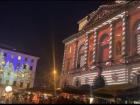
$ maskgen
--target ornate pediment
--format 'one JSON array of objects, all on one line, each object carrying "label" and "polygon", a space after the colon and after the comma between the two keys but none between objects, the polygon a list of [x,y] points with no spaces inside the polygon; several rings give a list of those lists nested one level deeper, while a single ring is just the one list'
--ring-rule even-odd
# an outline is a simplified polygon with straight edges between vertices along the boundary
[{"label": "ornate pediment", "polygon": [[88,22],[85,26],[85,27],[90,24],[94,23],[100,20],[105,18],[105,17],[110,15],[118,10],[125,5],[127,4],[114,4],[112,5],[103,5],[101,6],[95,11],[90,14],[89,14],[88,18]]}]

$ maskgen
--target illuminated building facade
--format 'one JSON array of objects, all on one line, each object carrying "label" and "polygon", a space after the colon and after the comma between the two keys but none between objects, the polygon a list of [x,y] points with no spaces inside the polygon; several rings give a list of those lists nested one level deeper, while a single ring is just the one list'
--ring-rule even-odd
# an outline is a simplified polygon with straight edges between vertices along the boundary
[{"label": "illuminated building facade", "polygon": [[23,88],[24,89],[33,87],[34,83],[36,68],[38,59],[40,58],[32,56],[25,54],[24,54],[14,51],[1,48],[0,49],[0,84],[4,86],[8,86],[7,85],[19,88]]},{"label": "illuminated building facade", "polygon": [[107,85],[119,84],[132,83],[136,85],[140,85],[140,1],[136,0],[137,1],[131,1],[115,2],[111,4],[101,5],[98,9],[87,16],[78,22],[79,26],[79,29],[77,33],[64,40],[63,42],[65,45],[64,55],[63,60],[63,64],[61,76],[61,86],[68,85],[78,86],[86,84],[90,85],[94,83],[94,79],[95,79],[99,72],[99,68],[102,68],[102,74],[104,77]]}]

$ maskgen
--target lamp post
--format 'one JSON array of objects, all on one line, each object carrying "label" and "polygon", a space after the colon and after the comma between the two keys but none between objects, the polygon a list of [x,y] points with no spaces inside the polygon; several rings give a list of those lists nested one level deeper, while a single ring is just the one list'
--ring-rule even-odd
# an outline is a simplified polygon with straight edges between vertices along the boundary
[{"label": "lamp post", "polygon": [[6,101],[7,104],[11,104],[11,102],[12,90],[13,90],[11,86],[6,86],[5,89],[6,95],[6,99],[7,103]]},{"label": "lamp post", "polygon": [[12,92],[12,87],[10,86],[6,86],[5,90],[8,94],[8,92]]},{"label": "lamp post", "polygon": [[90,101],[90,104],[94,103],[93,102],[93,98],[94,100],[93,95],[93,89],[92,91],[93,87],[92,89],[92,84],[90,84],[90,99],[89,97]]},{"label": "lamp post", "polygon": [[55,69],[53,71],[54,83],[54,95],[56,95],[56,73],[57,73]]},{"label": "lamp post", "polygon": [[56,69],[56,65],[55,52],[55,41],[53,39],[52,48],[52,53],[53,57],[52,55],[53,59],[53,75],[54,79],[53,77],[54,81],[54,95],[56,95],[56,72],[57,74],[55,67]]}]

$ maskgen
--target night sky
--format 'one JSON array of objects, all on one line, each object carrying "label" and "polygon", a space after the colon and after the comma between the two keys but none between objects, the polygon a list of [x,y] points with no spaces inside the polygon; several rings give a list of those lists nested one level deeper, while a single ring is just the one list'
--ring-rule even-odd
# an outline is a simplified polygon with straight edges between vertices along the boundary
[{"label": "night sky", "polygon": [[36,76],[36,84],[38,84],[40,80],[41,81],[45,83],[46,80],[47,82],[47,78],[46,78],[52,69],[53,65],[52,56],[52,43],[55,42],[56,54],[56,67],[58,71],[60,71],[62,66],[63,54],[64,46],[62,42],[64,39],[77,32],[78,31],[78,27],[77,22],[78,21],[93,11],[98,8],[99,5],[104,4],[105,0],[96,0],[88,1],[90,0],[74,1],[43,1],[39,0],[39,1],[35,0],[37,1],[1,1],[0,4],[0,44],[3,44],[8,45],[22,52],[27,52],[25,53],[29,54],[40,57],[40,58],[37,69]]}]

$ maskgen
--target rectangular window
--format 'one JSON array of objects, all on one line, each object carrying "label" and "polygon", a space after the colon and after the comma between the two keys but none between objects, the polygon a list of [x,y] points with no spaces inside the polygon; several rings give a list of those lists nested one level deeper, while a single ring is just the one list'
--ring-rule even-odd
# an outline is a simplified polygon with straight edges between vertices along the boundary
[{"label": "rectangular window", "polygon": [[7,57],[7,53],[4,53],[4,56]]},{"label": "rectangular window", "polygon": [[81,68],[80,67],[80,63],[77,64],[77,69]]},{"label": "rectangular window", "polygon": [[27,88],[30,88],[30,83],[27,83]]},{"label": "rectangular window", "polygon": [[28,58],[26,56],[25,61],[28,61]]},{"label": "rectangular window", "polygon": [[17,63],[17,68],[20,68],[20,63]]},{"label": "rectangular window", "polygon": [[34,67],[30,66],[30,70],[34,69],[32,68]]},{"label": "rectangular window", "polygon": [[9,76],[10,74],[10,72],[6,74]]},{"label": "rectangular window", "polygon": [[20,82],[20,87],[23,87],[23,82]]},{"label": "rectangular window", "polygon": [[26,69],[26,65],[24,63],[23,69]]},{"label": "rectangular window", "polygon": [[6,85],[10,84],[9,83],[9,80],[6,80]]},{"label": "rectangular window", "polygon": [[13,84],[13,86],[16,86],[16,81],[14,81]]},{"label": "rectangular window", "polygon": [[32,59],[31,62],[34,63],[34,59]]}]

